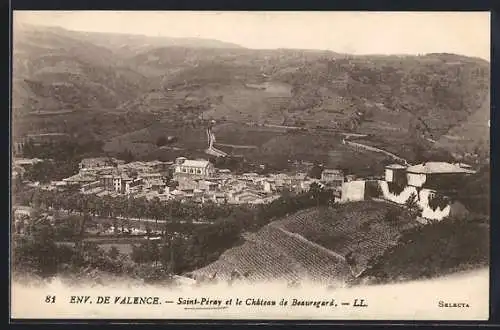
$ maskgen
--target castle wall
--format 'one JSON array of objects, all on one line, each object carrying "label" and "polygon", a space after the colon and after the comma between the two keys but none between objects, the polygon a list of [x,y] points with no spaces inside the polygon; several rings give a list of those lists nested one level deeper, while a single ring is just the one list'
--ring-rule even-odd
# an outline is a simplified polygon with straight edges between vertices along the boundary
[{"label": "castle wall", "polygon": [[435,192],[429,189],[418,189],[412,186],[406,186],[403,191],[399,194],[394,194],[389,191],[388,183],[385,181],[379,181],[379,185],[381,189],[384,199],[403,205],[414,193],[418,197],[417,203],[419,207],[422,211],[422,217],[433,220],[441,220],[446,217],[449,216],[451,207],[452,206],[448,205],[441,210],[438,206],[434,211],[429,205],[429,196]]},{"label": "castle wall", "polygon": [[342,189],[341,202],[354,201],[359,201],[364,200],[365,194],[365,181],[359,180],[354,180],[356,181],[344,182],[342,185]]}]

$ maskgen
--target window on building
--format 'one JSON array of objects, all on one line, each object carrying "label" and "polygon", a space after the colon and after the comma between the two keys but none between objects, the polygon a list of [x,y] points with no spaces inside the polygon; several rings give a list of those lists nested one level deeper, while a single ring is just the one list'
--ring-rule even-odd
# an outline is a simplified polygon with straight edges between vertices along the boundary
[{"label": "window on building", "polygon": [[194,171],[193,169],[190,169],[190,172],[191,174],[195,172]]},{"label": "window on building", "polygon": [[184,168],[183,167],[182,172],[186,173],[188,171]]},{"label": "window on building", "polygon": [[197,171],[198,174],[201,174],[201,170],[199,168]]}]

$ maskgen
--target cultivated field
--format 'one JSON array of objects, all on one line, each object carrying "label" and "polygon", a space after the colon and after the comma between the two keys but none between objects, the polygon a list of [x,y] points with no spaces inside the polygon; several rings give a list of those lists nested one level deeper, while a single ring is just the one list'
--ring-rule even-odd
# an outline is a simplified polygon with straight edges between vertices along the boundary
[{"label": "cultivated field", "polygon": [[216,136],[216,143],[249,146],[257,146],[259,147],[270,140],[278,136],[281,136],[285,134],[285,130],[283,129],[269,128],[260,126],[258,127],[254,127],[242,124],[230,123],[224,123],[214,127],[213,131]]},{"label": "cultivated field", "polygon": [[[116,153],[123,152],[127,150],[131,151],[135,156],[142,157],[146,157],[151,154],[158,156],[161,155],[170,155],[179,156],[189,150],[204,150],[207,146],[207,139],[204,127],[175,127],[169,123],[165,122],[158,122],[142,129],[133,131],[120,135],[114,137],[105,143],[104,148],[105,152]],[[167,137],[172,136],[177,137],[177,141],[166,146],[159,147],[155,144],[159,137]]]},{"label": "cultivated field", "polygon": [[[218,279],[230,279],[232,271],[236,271],[251,280],[285,279],[290,281],[307,279],[324,282],[336,280],[343,280],[356,275],[364,269],[371,258],[379,256],[389,247],[396,243],[401,233],[416,224],[410,221],[403,212],[397,212],[398,207],[381,202],[365,201],[342,205],[336,209],[314,208],[298,212],[290,216],[272,223],[254,234],[247,235],[245,244],[226,251],[216,262],[191,273],[195,276],[214,276]],[[388,216],[388,211],[398,215],[395,220]]]}]

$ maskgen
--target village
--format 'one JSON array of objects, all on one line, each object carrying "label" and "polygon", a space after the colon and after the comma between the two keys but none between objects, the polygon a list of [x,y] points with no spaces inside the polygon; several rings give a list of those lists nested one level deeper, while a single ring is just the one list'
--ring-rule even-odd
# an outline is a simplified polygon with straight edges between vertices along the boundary
[{"label": "village", "polygon": [[[156,199],[164,203],[168,201],[191,202],[202,205],[208,203],[237,205],[244,204],[267,204],[279,198],[283,192],[302,193],[309,191],[313,184],[332,193],[331,198],[333,202],[342,203],[372,199],[377,199],[402,205],[408,204],[411,198],[419,207],[422,220],[440,220],[452,214],[457,209],[464,209],[451,197],[463,177],[476,173],[471,167],[465,164],[454,164],[442,162],[431,162],[410,166],[391,164],[386,166],[385,173],[376,178],[362,178],[351,175],[345,175],[342,170],[322,168],[320,178],[312,177],[307,173],[273,173],[265,175],[254,173],[234,173],[227,169],[216,168],[210,161],[203,159],[188,159],[180,156],[172,162],[152,161],[135,161],[127,163],[119,159],[108,157],[82,159],[79,165],[79,172],[65,179],[44,184],[33,182],[25,183],[42,190],[55,192],[76,191],[83,195],[92,195],[98,198],[114,198],[125,195],[128,199],[144,198],[150,201]],[[42,161],[38,159],[14,159],[14,175],[20,176],[26,167]],[[14,206],[14,215],[26,215],[27,206]]]},{"label": "village", "polygon": [[[114,197],[124,195],[133,198],[144,197],[148,199],[158,198],[162,201],[174,200],[185,201],[190,200],[199,203],[210,201],[219,204],[223,203],[236,204],[260,204],[267,203],[279,197],[281,191],[288,190],[294,192],[301,192],[308,191],[311,184],[316,183],[322,186],[333,188],[339,192],[345,179],[341,171],[328,169],[323,170],[320,179],[309,178],[307,173],[297,173],[293,175],[283,173],[264,175],[253,173],[236,174],[227,169],[217,169],[208,160],[200,159],[193,160],[180,157],[173,162],[152,161],[148,162],[136,161],[128,163],[114,158],[101,157],[83,159],[79,166],[79,172],[72,176],[59,181],[53,181],[49,184],[29,183],[43,190],[65,191],[71,189],[77,189],[84,195],[92,194],[99,197],[108,196]],[[33,159],[16,159],[13,165],[19,170],[14,173],[22,173],[23,167],[30,166],[41,160]]]}]

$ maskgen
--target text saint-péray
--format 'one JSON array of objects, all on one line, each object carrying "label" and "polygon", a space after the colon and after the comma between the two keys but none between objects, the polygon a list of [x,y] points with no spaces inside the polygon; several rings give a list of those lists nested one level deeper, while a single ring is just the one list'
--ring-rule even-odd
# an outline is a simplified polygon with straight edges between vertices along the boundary
[{"label": "text saint-p\u00e9ray", "polygon": [[[212,306],[221,306],[225,300],[220,299],[208,298],[185,298],[179,297],[177,303],[179,305],[189,305]],[[248,298],[242,299],[244,305],[251,306],[272,306],[277,305],[276,301],[272,300],[267,300],[259,298]]]}]

